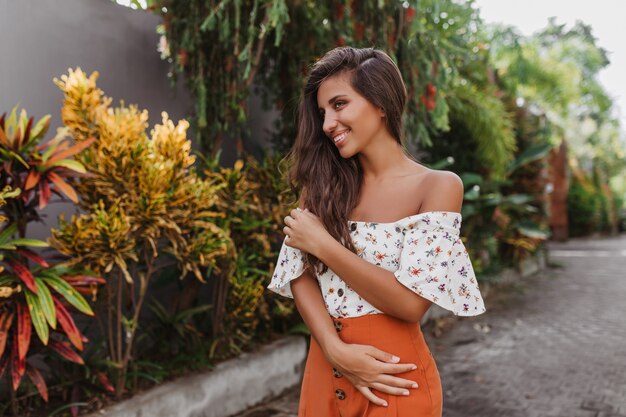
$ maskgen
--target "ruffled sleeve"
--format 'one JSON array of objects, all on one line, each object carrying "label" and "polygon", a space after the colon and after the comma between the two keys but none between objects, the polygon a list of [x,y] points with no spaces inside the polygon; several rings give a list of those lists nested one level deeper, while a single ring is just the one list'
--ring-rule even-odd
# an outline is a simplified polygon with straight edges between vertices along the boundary
[{"label": "ruffled sleeve", "polygon": [[293,298],[293,296],[290,285],[291,281],[301,276],[304,271],[304,255],[302,251],[298,249],[288,246],[284,241],[280,251],[276,266],[273,273],[268,289],[281,295],[289,298]]},{"label": "ruffled sleeve", "polygon": [[420,218],[417,224],[411,225],[406,230],[403,243],[398,270],[394,273],[399,282],[419,295],[448,310],[459,316],[471,316],[478,315],[486,311],[485,307],[468,253],[459,236],[461,217],[460,213],[446,212],[432,212]]}]

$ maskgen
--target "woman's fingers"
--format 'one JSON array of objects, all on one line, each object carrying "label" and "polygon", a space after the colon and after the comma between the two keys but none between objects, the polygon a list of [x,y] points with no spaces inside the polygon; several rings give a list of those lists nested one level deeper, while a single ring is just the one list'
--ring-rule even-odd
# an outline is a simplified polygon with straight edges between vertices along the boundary
[{"label": "woman's fingers", "polygon": [[370,401],[375,404],[380,406],[387,407],[387,402],[373,394],[369,388],[364,386],[356,386],[357,390]]},{"label": "woman's fingers", "polygon": [[389,374],[395,374],[408,372],[417,369],[416,365],[411,363],[402,364],[398,364],[380,363],[380,373]]},{"label": "woman's fingers", "polygon": [[391,387],[410,389],[414,389],[418,388],[418,384],[414,381],[389,375],[381,375],[377,380],[377,382]]},{"label": "woman's fingers", "polygon": [[369,346],[367,352],[371,356],[380,361],[388,363],[398,363],[400,360],[400,358],[390,353],[381,350],[373,346]]},{"label": "woman's fingers", "polygon": [[395,374],[399,373],[408,372],[417,368],[415,364],[411,363],[399,363],[400,358],[390,353],[381,350],[369,345],[367,353],[374,358],[381,362],[382,368],[381,373],[390,374]]},{"label": "woman's fingers", "polygon": [[371,384],[371,388],[373,388],[381,392],[382,392],[393,395],[402,396],[407,396],[411,393],[410,392],[409,390],[405,388],[401,388],[380,383],[376,382]]}]

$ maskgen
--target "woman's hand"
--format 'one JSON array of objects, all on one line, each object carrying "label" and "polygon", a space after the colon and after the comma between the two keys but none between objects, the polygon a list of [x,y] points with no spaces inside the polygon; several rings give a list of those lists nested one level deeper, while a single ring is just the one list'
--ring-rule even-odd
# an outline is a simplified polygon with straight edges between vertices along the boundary
[{"label": "woman's hand", "polygon": [[394,374],[403,373],[416,369],[416,365],[409,363],[399,363],[400,358],[369,345],[351,344],[341,343],[325,355],[334,367],[338,370],[372,403],[382,406],[387,406],[386,401],[376,396],[371,390],[372,388],[392,395],[410,395],[409,389],[418,389],[417,382],[393,376]]},{"label": "woman's hand", "polygon": [[287,236],[285,243],[290,246],[311,254],[317,256],[321,248],[336,241],[326,230],[321,220],[307,209],[303,210],[298,208],[291,211],[289,215],[285,217],[284,221],[286,225],[282,230]]}]

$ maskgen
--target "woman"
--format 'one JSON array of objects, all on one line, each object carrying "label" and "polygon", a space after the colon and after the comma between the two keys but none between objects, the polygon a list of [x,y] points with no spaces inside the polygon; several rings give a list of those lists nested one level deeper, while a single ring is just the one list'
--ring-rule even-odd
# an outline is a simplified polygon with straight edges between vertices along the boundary
[{"label": "woman", "polygon": [[406,101],[406,91],[399,69],[386,54],[378,50],[345,47],[332,50],[315,63],[305,86],[299,109],[298,136],[288,157],[293,164],[289,176],[290,183],[300,194],[300,207],[285,218],[285,239],[269,289],[293,299],[312,336],[300,398],[299,417],[407,416],[440,417],[442,413],[442,388],[436,365],[420,330],[420,320],[433,302],[461,316],[481,315],[485,308],[466,249],[459,238],[463,184],[456,174],[426,168],[409,157],[401,142],[402,116]]}]

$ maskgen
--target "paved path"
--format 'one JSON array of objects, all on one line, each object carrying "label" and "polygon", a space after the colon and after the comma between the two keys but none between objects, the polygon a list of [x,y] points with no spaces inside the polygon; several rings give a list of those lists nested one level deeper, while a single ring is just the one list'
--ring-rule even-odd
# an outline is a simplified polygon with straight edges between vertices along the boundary
[{"label": "paved path", "polygon": [[[559,266],[550,268],[516,285],[509,286],[487,297],[488,312],[481,316],[456,320],[442,320],[438,324],[447,328],[440,337],[434,337],[435,325],[423,329],[438,364],[444,389],[444,417],[626,417],[626,236],[605,239],[573,240],[564,244],[550,243],[551,263]],[[237,417],[296,417],[298,390],[294,389],[275,401],[249,411]]]}]

